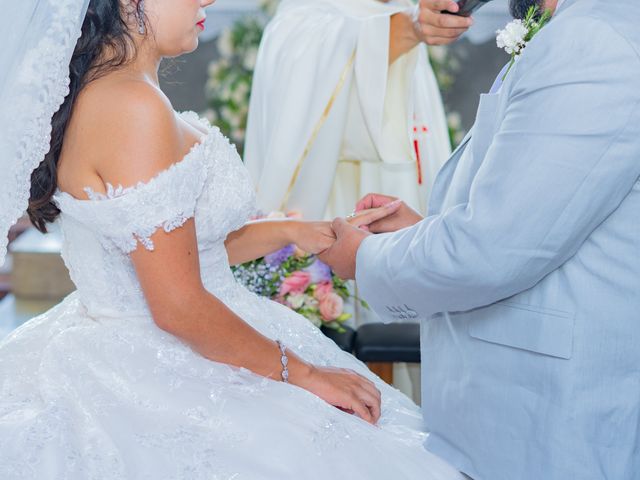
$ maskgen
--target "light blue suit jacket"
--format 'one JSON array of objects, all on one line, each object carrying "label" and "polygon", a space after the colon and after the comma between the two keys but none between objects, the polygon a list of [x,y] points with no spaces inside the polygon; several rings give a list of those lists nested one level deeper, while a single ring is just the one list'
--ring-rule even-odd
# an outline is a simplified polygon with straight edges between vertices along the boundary
[{"label": "light blue suit jacket", "polygon": [[554,19],[530,43],[497,94],[482,96],[472,134],[443,167],[432,193],[430,216],[414,227],[365,239],[357,255],[357,279],[361,294],[387,319],[421,318],[422,324],[423,402],[425,423],[431,434],[425,446],[477,480],[640,480],[640,5],[637,0],[566,0]]}]

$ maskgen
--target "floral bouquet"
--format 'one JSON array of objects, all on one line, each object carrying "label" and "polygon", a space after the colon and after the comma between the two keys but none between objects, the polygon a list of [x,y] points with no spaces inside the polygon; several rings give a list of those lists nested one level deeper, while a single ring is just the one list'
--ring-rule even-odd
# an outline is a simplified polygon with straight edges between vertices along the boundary
[{"label": "floral bouquet", "polygon": [[368,308],[367,304],[351,293],[346,282],[335,275],[328,266],[313,255],[306,254],[293,245],[289,245],[265,257],[231,268],[236,279],[254,293],[269,298],[287,306],[305,317],[317,327],[325,327],[344,332],[343,324],[353,316],[344,311],[345,301],[352,298],[360,302],[364,308]]}]

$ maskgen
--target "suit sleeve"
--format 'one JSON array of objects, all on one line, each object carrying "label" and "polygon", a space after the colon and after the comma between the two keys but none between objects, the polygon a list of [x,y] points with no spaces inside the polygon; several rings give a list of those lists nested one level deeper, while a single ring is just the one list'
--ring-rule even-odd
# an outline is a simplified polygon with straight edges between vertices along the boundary
[{"label": "suit sleeve", "polygon": [[456,205],[412,227],[395,233],[369,237],[361,246],[357,259],[357,279],[361,295],[385,318],[390,319],[404,309],[426,318],[438,312],[465,311],[490,304],[529,289],[572,257],[592,232],[613,213],[629,193],[640,176],[640,98],[637,86],[640,64],[637,54],[627,42],[608,26],[595,19],[585,17],[554,20],[527,48],[516,69],[505,115],[471,186],[468,203]]}]

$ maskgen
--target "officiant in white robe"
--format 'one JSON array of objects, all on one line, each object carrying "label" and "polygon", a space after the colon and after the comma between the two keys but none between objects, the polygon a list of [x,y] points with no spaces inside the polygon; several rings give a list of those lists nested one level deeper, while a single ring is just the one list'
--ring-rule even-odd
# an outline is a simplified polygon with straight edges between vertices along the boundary
[{"label": "officiant in white robe", "polygon": [[[440,92],[429,62],[426,44],[417,42],[401,53],[392,44],[397,20],[410,31],[415,25],[406,21],[415,11],[415,4],[408,0],[385,2],[377,0],[283,0],[266,30],[260,47],[254,76],[245,148],[245,162],[257,187],[258,207],[265,213],[276,211],[297,211],[310,220],[349,215],[360,198],[372,191],[400,197],[417,210],[426,212],[428,197],[436,174],[450,153],[450,141]],[[396,365],[394,384],[419,402],[419,368]],[[379,320],[375,313],[349,305],[357,325]]]},{"label": "officiant in white robe", "polygon": [[275,16],[266,29],[259,52],[252,92],[245,150],[245,161],[257,186],[258,206],[266,213],[276,210],[297,210],[310,220],[350,214],[359,198],[372,191],[399,196],[424,213],[429,192],[437,172],[450,153],[450,143],[440,92],[428,60],[427,48],[423,43],[390,62],[390,34],[393,15],[413,9],[415,4],[408,0],[385,2],[374,0],[283,0]]}]

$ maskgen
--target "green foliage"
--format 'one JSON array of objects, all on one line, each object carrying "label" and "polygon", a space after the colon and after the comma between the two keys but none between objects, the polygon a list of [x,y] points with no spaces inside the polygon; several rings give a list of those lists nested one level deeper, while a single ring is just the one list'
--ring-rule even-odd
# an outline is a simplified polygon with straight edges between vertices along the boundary
[{"label": "green foliage", "polygon": [[229,28],[223,31],[217,42],[219,58],[209,65],[209,79],[206,86],[206,92],[208,103],[208,109],[205,115],[211,122],[216,124],[221,130],[237,147],[240,153],[243,153],[247,124],[249,101],[252,85],[252,81],[259,47],[265,27],[271,13],[277,4],[279,0],[267,0],[262,3],[260,13],[256,16],[246,16],[238,20]]},{"label": "green foliage", "polygon": [[552,19],[552,13],[549,9],[545,9],[541,14],[541,9],[537,6],[532,6],[528,11],[523,23],[528,27],[529,31],[524,40],[528,42]]},{"label": "green foliage", "polygon": [[527,32],[524,36],[521,43],[518,45],[518,49],[511,54],[511,60],[502,80],[504,81],[515,63],[516,59],[522,52],[526,46],[540,31],[551,19],[553,14],[548,8],[543,11],[537,6],[531,6],[522,22]]}]

